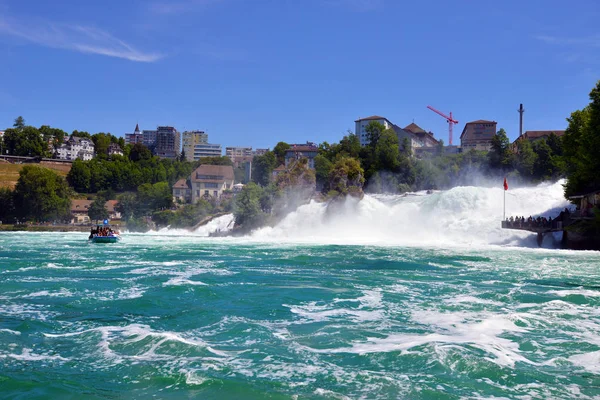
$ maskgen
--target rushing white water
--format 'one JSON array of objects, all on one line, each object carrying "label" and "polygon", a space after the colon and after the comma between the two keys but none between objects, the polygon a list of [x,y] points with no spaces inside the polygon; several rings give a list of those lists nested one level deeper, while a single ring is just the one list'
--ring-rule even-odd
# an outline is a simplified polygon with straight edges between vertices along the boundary
[{"label": "rushing white water", "polygon": [[227,232],[234,228],[234,218],[233,214],[226,214],[211,220],[206,224],[199,227],[191,233],[188,229],[173,229],[169,227],[163,228],[157,231],[151,231],[145,234],[147,235],[172,236],[178,236],[189,235],[207,237],[211,234],[217,232]]},{"label": "rushing white water", "polygon": [[[322,203],[312,202],[291,213],[276,226],[259,229],[251,236],[256,240],[267,240],[349,244],[389,244],[445,246],[450,245],[505,245],[536,246],[535,235],[527,232],[500,229],[503,215],[503,188],[467,187],[457,187],[450,190],[437,192],[427,195],[423,193],[404,196],[380,195],[366,195],[361,201],[350,199],[331,208]],[[554,216],[570,204],[564,199],[562,181],[553,184],[547,183],[532,187],[510,190],[506,192],[506,216],[527,216],[531,215]],[[555,245],[553,238],[548,238],[543,245],[550,247]]]}]

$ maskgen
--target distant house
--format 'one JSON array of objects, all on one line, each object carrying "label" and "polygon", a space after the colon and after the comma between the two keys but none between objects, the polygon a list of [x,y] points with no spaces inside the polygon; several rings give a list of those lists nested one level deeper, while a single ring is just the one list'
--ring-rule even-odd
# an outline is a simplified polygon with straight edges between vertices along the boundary
[{"label": "distant house", "polygon": [[107,152],[107,154],[109,157],[115,155],[123,156],[123,151],[119,145],[115,143],[111,143],[108,147]]},{"label": "distant house", "polygon": [[406,131],[413,133],[421,143],[421,147],[435,147],[440,143],[434,137],[432,132],[428,132],[423,129],[414,122],[403,128]]},{"label": "distant house", "polygon": [[71,136],[64,143],[57,147],[55,152],[56,158],[64,160],[71,160],[80,159],[86,161],[91,160],[94,156],[94,144],[90,139],[73,136]]},{"label": "distant house", "polygon": [[173,187],[173,197],[180,198],[186,202],[191,201],[193,204],[202,198],[209,199],[219,199],[227,189],[229,191],[233,190],[234,180],[234,172],[232,166],[211,165],[202,165],[192,172],[189,180],[179,180]]},{"label": "distant house", "polygon": [[[89,217],[88,212],[90,207],[93,202],[92,200],[83,200],[75,199],[71,201],[71,224],[87,224],[92,222]],[[115,200],[110,200],[105,203],[105,208],[107,209],[109,216],[109,220],[121,220],[121,213],[115,209],[119,201]]]},{"label": "distant house", "polygon": [[315,169],[314,160],[318,153],[318,147],[313,143],[308,142],[305,144],[292,144],[290,148],[285,151],[285,167],[288,167],[293,161],[298,160],[302,158],[308,158],[308,167],[311,169]]},{"label": "distant house", "polygon": [[192,201],[191,186],[190,182],[186,179],[179,179],[173,186],[173,197],[176,202],[179,201],[179,202],[188,203]]},{"label": "distant house", "polygon": [[108,200],[105,204],[105,208],[106,208],[109,214],[109,220],[120,220],[121,218],[121,214],[116,208],[118,204],[118,200]]},{"label": "distant house", "polygon": [[86,224],[91,222],[88,214],[88,210],[93,201],[91,200],[71,200],[71,213],[72,217],[71,220],[71,224],[77,224],[86,223]]},{"label": "distant house", "polygon": [[478,120],[466,123],[460,138],[462,151],[466,152],[473,149],[476,150],[489,151],[491,148],[492,140],[496,135],[496,130],[497,122],[485,120]]},{"label": "distant house", "polygon": [[541,131],[527,131],[522,134],[517,140],[522,139],[526,139],[532,142],[547,139],[553,132],[556,136],[560,137],[564,136],[565,132],[564,130],[545,130]]}]

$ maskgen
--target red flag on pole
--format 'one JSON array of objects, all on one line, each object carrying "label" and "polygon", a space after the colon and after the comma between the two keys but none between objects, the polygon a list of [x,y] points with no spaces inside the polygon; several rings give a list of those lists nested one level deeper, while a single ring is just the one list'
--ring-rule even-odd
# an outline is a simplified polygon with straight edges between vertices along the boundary
[{"label": "red flag on pole", "polygon": [[508,191],[508,185],[506,177],[504,178],[504,182],[503,184],[505,192],[507,189]]}]

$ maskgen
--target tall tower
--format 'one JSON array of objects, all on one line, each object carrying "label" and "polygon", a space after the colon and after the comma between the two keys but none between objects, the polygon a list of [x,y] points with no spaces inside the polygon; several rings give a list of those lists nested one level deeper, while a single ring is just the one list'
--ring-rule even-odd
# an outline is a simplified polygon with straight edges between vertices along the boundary
[{"label": "tall tower", "polygon": [[525,111],[523,107],[523,105],[521,102],[519,110],[518,108],[518,111],[520,115],[520,122],[519,133],[519,137],[521,137],[523,133],[523,114]]}]

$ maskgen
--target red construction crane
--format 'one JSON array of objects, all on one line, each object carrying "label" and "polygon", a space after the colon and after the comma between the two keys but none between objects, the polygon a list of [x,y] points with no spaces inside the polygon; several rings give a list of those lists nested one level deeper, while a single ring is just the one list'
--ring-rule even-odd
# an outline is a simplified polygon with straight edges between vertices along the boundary
[{"label": "red construction crane", "polygon": [[427,106],[427,108],[433,111],[441,116],[445,118],[449,125],[449,145],[452,145],[453,131],[453,126],[454,124],[458,124],[458,121],[453,119],[452,112],[449,113],[449,116],[445,114],[430,106]]}]

